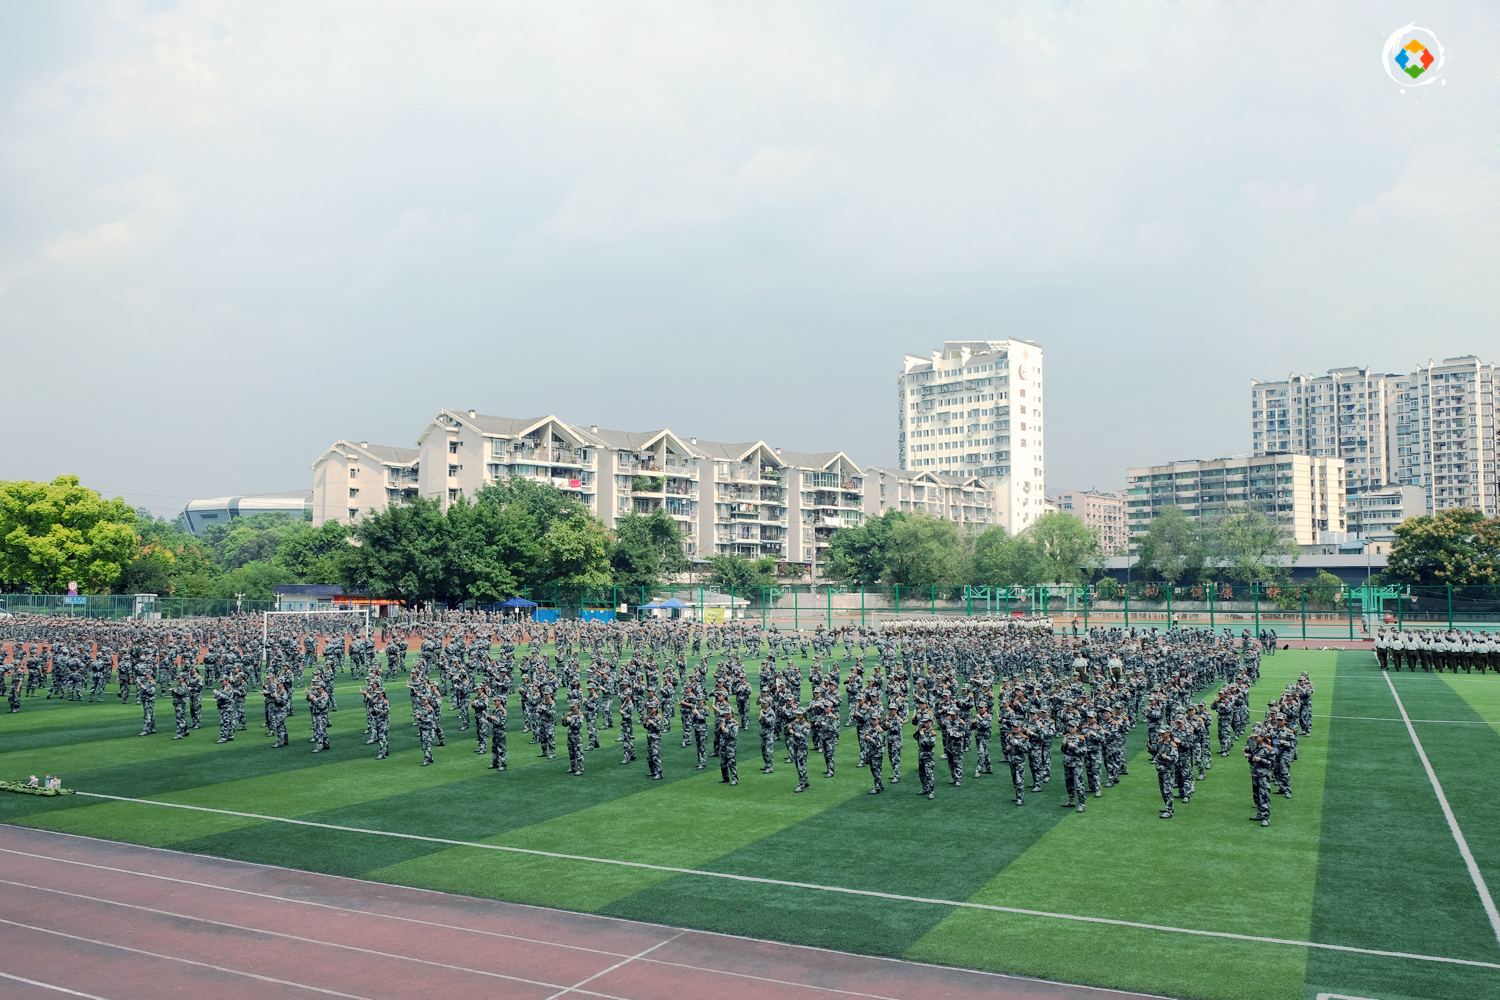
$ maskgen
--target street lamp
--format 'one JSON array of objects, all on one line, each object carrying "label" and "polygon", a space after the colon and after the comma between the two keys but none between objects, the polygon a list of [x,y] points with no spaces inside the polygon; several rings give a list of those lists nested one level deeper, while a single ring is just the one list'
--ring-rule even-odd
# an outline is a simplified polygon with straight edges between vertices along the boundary
[{"label": "street lamp", "polygon": [[234,593],[236,600],[236,611],[237,615],[241,613],[242,599],[246,595],[243,593]]}]

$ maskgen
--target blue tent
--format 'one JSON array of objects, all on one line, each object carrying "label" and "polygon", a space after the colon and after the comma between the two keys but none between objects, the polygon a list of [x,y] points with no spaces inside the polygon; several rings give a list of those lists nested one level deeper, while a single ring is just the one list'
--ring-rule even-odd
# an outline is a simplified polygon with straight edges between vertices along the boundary
[{"label": "blue tent", "polygon": [[504,608],[534,608],[538,606],[537,604],[516,596],[509,599],[497,606]]},{"label": "blue tent", "polygon": [[691,606],[673,598],[672,598],[655,606],[666,609],[685,609]]}]

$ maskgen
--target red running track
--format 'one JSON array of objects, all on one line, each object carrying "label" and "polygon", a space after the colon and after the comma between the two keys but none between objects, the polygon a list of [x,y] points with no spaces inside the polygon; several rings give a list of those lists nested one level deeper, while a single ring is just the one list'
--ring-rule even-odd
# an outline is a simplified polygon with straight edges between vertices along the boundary
[{"label": "red running track", "polygon": [[612,1000],[832,1000],[843,997],[901,1000],[1101,1000],[1135,994],[871,957],[487,900],[0,825],[0,997],[51,1000],[67,995],[122,1000],[215,996],[275,1000],[339,997],[361,1000],[600,997]]}]

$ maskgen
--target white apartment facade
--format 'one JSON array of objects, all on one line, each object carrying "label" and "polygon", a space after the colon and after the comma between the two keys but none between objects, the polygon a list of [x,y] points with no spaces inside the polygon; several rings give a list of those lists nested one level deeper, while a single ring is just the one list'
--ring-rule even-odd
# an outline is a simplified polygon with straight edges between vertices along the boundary
[{"label": "white apartment facade", "polygon": [[327,449],[311,466],[314,476],[312,506],[314,526],[320,526],[330,519],[349,525],[367,515],[378,513],[417,494],[419,488],[418,471],[419,451],[340,439]]},{"label": "white apartment facade", "polygon": [[1076,516],[1087,526],[1095,528],[1099,531],[1100,540],[1105,556],[1124,555],[1129,545],[1129,533],[1127,528],[1125,498],[1118,493],[1103,491],[1092,490],[1088,491],[1065,491],[1048,499],[1062,512]]},{"label": "white apartment facade", "polygon": [[1395,540],[1395,529],[1403,520],[1425,513],[1426,498],[1422,487],[1403,485],[1393,485],[1347,497],[1347,529],[1350,536],[1363,542],[1376,554],[1388,554]]},{"label": "white apartment facade", "polygon": [[958,476],[929,471],[916,471],[879,467],[866,467],[865,472],[864,512],[866,517],[879,516],[890,510],[933,516],[952,521],[966,532],[977,533],[1001,522],[994,488],[980,475]]},{"label": "white apartment facade", "polygon": [[1251,431],[1253,455],[1291,454],[1342,458],[1345,464],[1347,488],[1356,492],[1393,483],[1396,428],[1395,403],[1404,375],[1376,372],[1367,367],[1335,368],[1320,376],[1294,375],[1277,382],[1251,382]]},{"label": "white apartment facade", "polygon": [[1301,546],[1324,542],[1326,533],[1341,536],[1346,530],[1346,501],[1343,460],[1335,457],[1278,454],[1266,456],[1187,461],[1127,469],[1126,504],[1130,554],[1137,554],[1152,520],[1167,506],[1177,506],[1193,521],[1209,522],[1241,509],[1257,510],[1267,516]]},{"label": "white apartment facade", "polygon": [[1417,368],[1399,388],[1396,417],[1396,479],[1401,485],[1422,487],[1426,514],[1456,507],[1467,507],[1482,511],[1488,517],[1500,516],[1496,486],[1495,366],[1472,356],[1461,356]]},{"label": "white apartment facade", "polygon": [[1003,512],[1002,526],[1013,534],[1023,531],[1043,512],[1045,473],[1043,426],[1043,350],[1034,342],[1011,338],[1002,340],[949,341],[926,356],[906,354],[897,387],[897,452],[899,469],[909,472],[932,472],[959,478],[981,476],[996,494],[995,508]]},{"label": "white apartment facade", "polygon": [[[445,408],[427,424],[409,461],[411,484],[405,495],[422,495],[448,505],[462,496],[472,498],[487,485],[516,477],[549,484],[572,495],[612,530],[628,512],[648,515],[661,508],[678,523],[689,558],[706,559],[718,553],[818,565],[836,529],[863,522],[863,472],[842,452],[816,454],[782,451],[762,441],[730,443],[702,440],[666,429],[635,433],[567,423],[554,415],[516,419]],[[351,520],[378,508],[352,508],[328,515]],[[339,478],[337,472],[316,473],[327,483]]]}]

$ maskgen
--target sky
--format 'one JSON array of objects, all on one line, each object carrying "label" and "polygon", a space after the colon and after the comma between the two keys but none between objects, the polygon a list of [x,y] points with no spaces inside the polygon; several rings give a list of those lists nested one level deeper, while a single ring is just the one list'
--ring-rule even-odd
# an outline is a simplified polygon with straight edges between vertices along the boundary
[{"label": "sky", "polygon": [[[900,362],[952,339],[1031,338],[1046,351],[1047,489],[1120,489],[1127,466],[1249,451],[1249,382],[1361,363],[1392,372],[1458,353],[1500,357],[1500,7],[1492,3],[608,3],[0,3],[0,479],[48,479],[64,473],[169,517],[190,498],[311,488],[311,463],[338,438],[409,447],[441,407],[742,441],[811,452],[843,450],[860,464],[895,464]],[[1401,88],[1382,67],[1386,37],[1413,21],[1435,32],[1449,56],[1440,82]]]}]

